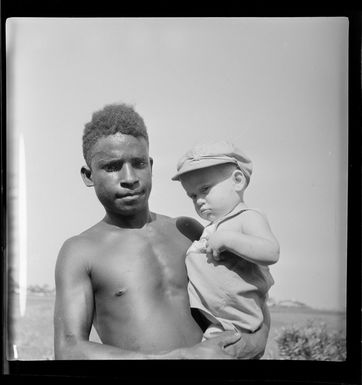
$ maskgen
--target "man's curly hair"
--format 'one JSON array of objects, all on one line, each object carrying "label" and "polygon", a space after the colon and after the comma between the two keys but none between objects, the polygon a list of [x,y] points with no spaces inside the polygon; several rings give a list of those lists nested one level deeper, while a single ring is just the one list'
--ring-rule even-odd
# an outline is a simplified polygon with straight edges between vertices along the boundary
[{"label": "man's curly hair", "polygon": [[83,135],[83,156],[88,166],[90,167],[90,161],[91,149],[99,138],[120,133],[127,135],[131,135],[135,137],[141,137],[145,138],[148,144],[149,142],[147,130],[142,117],[136,112],[132,106],[125,104],[112,104],[106,105],[103,109],[93,113],[91,121],[85,124]]}]

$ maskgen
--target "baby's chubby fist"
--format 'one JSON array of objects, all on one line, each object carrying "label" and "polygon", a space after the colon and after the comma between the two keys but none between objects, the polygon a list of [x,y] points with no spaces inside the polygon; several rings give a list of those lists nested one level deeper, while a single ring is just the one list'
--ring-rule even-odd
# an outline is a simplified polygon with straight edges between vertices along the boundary
[{"label": "baby's chubby fist", "polygon": [[207,240],[207,244],[206,249],[207,254],[212,256],[216,261],[218,261],[222,259],[220,255],[225,249],[226,251],[225,241],[227,233],[222,231],[217,231],[211,234],[210,234]]}]

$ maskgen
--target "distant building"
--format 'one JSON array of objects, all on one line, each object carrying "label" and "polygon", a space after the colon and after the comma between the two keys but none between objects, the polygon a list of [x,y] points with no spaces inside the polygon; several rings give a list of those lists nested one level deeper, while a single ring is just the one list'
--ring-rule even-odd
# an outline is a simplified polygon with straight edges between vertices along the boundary
[{"label": "distant building", "polygon": [[307,307],[307,305],[306,304],[296,300],[281,300],[283,301],[279,301],[278,304],[279,306],[294,307]]},{"label": "distant building", "polygon": [[268,298],[267,302],[267,306],[270,307],[276,306],[277,304],[277,303],[274,298],[270,298],[272,297]]}]

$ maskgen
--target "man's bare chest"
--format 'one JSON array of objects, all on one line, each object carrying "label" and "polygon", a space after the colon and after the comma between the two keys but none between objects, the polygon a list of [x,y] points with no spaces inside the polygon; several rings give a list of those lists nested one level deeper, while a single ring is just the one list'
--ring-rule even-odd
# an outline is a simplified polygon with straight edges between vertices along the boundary
[{"label": "man's bare chest", "polygon": [[97,291],[106,295],[115,295],[119,290],[120,296],[124,290],[156,290],[162,287],[178,287],[184,286],[187,278],[185,264],[185,253],[188,246],[186,242],[176,236],[171,236],[171,234],[158,233],[151,231],[131,231],[118,234],[112,234],[105,242],[101,242],[97,251],[93,256],[91,269],[93,288]]}]

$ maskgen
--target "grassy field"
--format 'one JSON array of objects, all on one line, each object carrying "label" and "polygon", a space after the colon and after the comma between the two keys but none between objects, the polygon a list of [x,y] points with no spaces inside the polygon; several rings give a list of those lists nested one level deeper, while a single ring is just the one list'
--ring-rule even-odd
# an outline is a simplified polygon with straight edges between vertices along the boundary
[{"label": "grassy field", "polygon": [[324,311],[308,308],[304,308],[282,307],[276,306],[270,308],[271,318],[271,327],[265,353],[263,357],[265,359],[279,359],[279,350],[275,339],[282,328],[287,327],[292,325],[297,326],[305,326],[309,320],[317,322],[325,323],[329,331],[342,331],[345,336],[346,330],[346,316],[345,312]]},{"label": "grassy field", "polygon": [[[53,353],[53,318],[54,296],[50,295],[39,296],[37,295],[28,295],[26,311],[24,317],[19,317],[18,296],[14,294],[13,317],[11,324],[14,326],[14,333],[13,342],[16,346],[15,351],[19,360],[51,360],[54,358]],[[323,311],[307,308],[302,308],[280,307],[276,306],[270,308],[272,323],[264,359],[279,359],[278,347],[275,339],[281,328],[290,325],[298,325],[303,326],[310,320],[314,320],[318,322],[325,322],[329,330],[340,330],[345,331],[345,313],[329,311]],[[92,339],[97,341],[97,336],[92,333]]]}]

